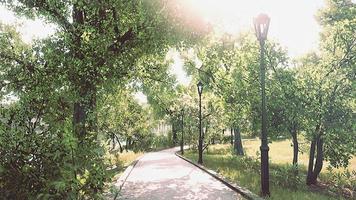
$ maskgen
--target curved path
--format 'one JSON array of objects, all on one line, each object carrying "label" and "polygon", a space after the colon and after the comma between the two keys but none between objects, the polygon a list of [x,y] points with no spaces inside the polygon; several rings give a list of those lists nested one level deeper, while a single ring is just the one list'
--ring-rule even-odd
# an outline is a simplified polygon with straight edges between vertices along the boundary
[{"label": "curved path", "polygon": [[157,152],[145,154],[138,162],[131,172],[123,186],[121,193],[120,199],[133,200],[166,200],[177,199],[196,200],[201,199],[222,200],[243,199],[238,194],[208,174],[204,173],[203,171],[178,157],[174,154],[178,148],[174,148]]}]

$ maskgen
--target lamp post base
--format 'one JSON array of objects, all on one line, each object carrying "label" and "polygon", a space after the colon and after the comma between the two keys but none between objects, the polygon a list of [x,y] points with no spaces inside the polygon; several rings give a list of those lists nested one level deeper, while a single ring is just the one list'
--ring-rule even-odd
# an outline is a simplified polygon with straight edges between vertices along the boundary
[{"label": "lamp post base", "polygon": [[198,152],[199,150],[198,154],[199,152],[198,164],[201,164],[202,166],[203,162],[203,150],[202,146],[203,148],[202,141],[203,140],[199,140],[199,143]]},{"label": "lamp post base", "polygon": [[264,145],[260,147],[261,153],[261,196],[266,197],[266,196],[270,196],[269,185],[269,162],[268,157],[269,147],[266,145],[265,147]]}]

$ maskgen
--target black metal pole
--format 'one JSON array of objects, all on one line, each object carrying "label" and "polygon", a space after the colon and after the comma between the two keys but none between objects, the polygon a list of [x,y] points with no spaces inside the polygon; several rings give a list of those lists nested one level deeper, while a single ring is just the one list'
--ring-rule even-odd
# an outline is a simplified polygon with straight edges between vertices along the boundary
[{"label": "black metal pole", "polygon": [[269,186],[269,167],[268,152],[269,150],[267,138],[266,108],[265,89],[265,81],[264,50],[264,45],[265,43],[264,39],[260,39],[260,71],[261,90],[262,100],[262,120],[261,141],[261,148],[260,146],[261,154],[261,195],[264,196],[268,196],[270,195]]},{"label": "black metal pole", "polygon": [[199,92],[199,144],[198,148],[199,154],[198,164],[203,164],[202,153],[203,155],[203,149],[202,132],[202,122],[201,105],[201,95]]},{"label": "black metal pole", "polygon": [[181,120],[182,125],[181,130],[181,153],[183,156],[184,152],[184,109],[182,109],[181,114],[181,118],[182,122]]}]

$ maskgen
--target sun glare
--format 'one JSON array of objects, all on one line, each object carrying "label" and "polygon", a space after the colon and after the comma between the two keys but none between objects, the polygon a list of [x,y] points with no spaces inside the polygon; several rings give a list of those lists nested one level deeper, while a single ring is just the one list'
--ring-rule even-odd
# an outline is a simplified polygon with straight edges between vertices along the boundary
[{"label": "sun glare", "polygon": [[184,0],[183,3],[189,10],[193,10],[195,14],[201,17],[205,23],[213,25],[214,29],[219,32],[233,34],[237,34],[242,31],[252,30],[253,18],[262,13],[266,13],[271,19],[270,30],[268,36],[270,38],[275,38],[279,41],[292,49],[292,54],[297,55],[303,53],[306,49],[310,49],[317,46],[319,27],[315,18],[316,11],[323,6],[324,2],[323,0],[317,0],[313,1],[305,0],[229,0]]},{"label": "sun glare", "polygon": [[[233,33],[240,32],[241,28],[247,25],[251,25],[251,19],[259,13],[267,11],[262,8],[267,8],[267,1],[255,0],[244,1],[240,0],[185,0],[185,4],[195,11],[203,18],[205,22],[210,23],[221,28],[223,32]],[[249,24],[246,24],[246,19],[250,19]]]}]

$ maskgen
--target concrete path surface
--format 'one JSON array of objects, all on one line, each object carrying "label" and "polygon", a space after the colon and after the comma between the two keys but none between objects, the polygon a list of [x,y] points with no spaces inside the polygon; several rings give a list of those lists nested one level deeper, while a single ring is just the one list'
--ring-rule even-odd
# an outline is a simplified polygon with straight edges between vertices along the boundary
[{"label": "concrete path surface", "polygon": [[202,199],[217,200],[223,200],[242,199],[242,197],[232,190],[214,178],[187,162],[174,155],[178,148],[174,148],[157,152],[145,154],[138,162],[131,172],[123,186],[119,199],[132,200],[171,200],[176,199],[183,200],[198,200]]}]

